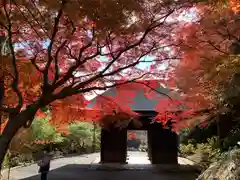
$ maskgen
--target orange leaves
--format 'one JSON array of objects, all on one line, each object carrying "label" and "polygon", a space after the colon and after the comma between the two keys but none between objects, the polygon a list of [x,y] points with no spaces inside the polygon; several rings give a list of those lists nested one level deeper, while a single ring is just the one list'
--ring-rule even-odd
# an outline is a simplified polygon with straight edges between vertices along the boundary
[{"label": "orange leaves", "polygon": [[72,121],[76,121],[80,120],[84,121],[86,118],[86,101],[83,95],[80,94],[78,95],[71,96],[61,100],[57,100],[50,105],[52,105],[52,109],[51,114],[52,112],[52,118],[50,122],[58,127],[60,125],[69,123]]},{"label": "orange leaves", "polygon": [[240,12],[240,1],[238,0],[229,0],[229,7],[236,13]]},{"label": "orange leaves", "polygon": [[[42,78],[38,71],[35,68],[28,59],[17,59],[17,68],[19,72],[19,81],[18,85],[19,89],[22,94],[24,101],[24,105],[28,105],[36,100],[41,94],[41,82]],[[11,59],[10,57],[1,57],[0,59],[2,64],[1,65],[2,70],[0,70],[4,73],[5,91],[4,103],[9,106],[15,106],[18,102],[17,100],[18,98],[16,94],[13,90],[11,86],[14,77],[15,77],[12,64]]]},{"label": "orange leaves", "polygon": [[135,140],[137,136],[136,137],[136,132],[129,132],[128,135],[127,139],[130,140]]},{"label": "orange leaves", "polygon": [[[163,27],[161,20],[168,16],[161,13],[166,11],[173,4],[169,3],[163,5],[157,1],[152,1],[149,4],[145,2],[132,0],[124,1],[107,1],[100,4],[93,1],[74,1],[62,5],[60,1],[51,1],[42,0],[38,1],[25,3],[18,1],[20,8],[16,8],[16,5],[11,5],[13,8],[11,20],[13,31],[13,45],[17,44],[18,49],[16,53],[17,57],[22,59],[17,59],[19,73],[19,87],[24,100],[24,107],[37,100],[42,94],[43,76],[36,70],[39,65],[42,71],[48,60],[50,67],[46,70],[49,84],[55,83],[54,78],[59,77],[55,84],[48,89],[57,88],[52,90],[57,94],[56,91],[66,86],[73,92],[83,92],[89,87],[98,86],[101,82],[101,86],[120,78],[124,78],[128,80],[143,77],[146,73],[148,78],[153,77],[162,62],[162,59],[171,59],[169,51],[171,47],[167,48],[165,44],[170,44],[174,32],[171,23],[164,23]],[[148,82],[139,82],[117,87],[116,95],[108,100],[99,97],[96,107],[96,111],[90,113],[86,108],[86,103],[82,94],[69,97],[56,101],[52,103],[52,118],[51,123],[55,124],[61,130],[63,125],[72,121],[81,120],[93,120],[90,118],[98,118],[104,115],[126,113],[122,116],[135,114],[130,107],[136,96],[136,90],[141,90],[149,98],[156,100],[158,97],[152,88],[158,88],[159,84],[157,81]],[[5,105],[16,105],[16,95],[11,88],[12,77],[13,71],[11,61],[6,61],[7,72],[12,74],[7,74]],[[149,55],[158,57],[149,61],[154,61],[156,67],[151,66],[151,73],[147,72],[136,66]],[[150,8],[155,13],[160,12],[159,22],[155,22],[151,25],[152,16],[149,12]],[[28,59],[36,56],[36,64]],[[130,27],[128,20],[134,17]],[[39,117],[44,115],[40,112],[38,112]],[[172,82],[170,87],[175,87]],[[63,77],[67,72],[68,76]],[[159,7],[157,11],[154,7]],[[100,56],[105,58],[100,60]],[[154,25],[161,24],[159,27]],[[45,93],[50,96],[49,92]]]},{"label": "orange leaves", "polygon": [[198,23],[191,23],[184,27],[180,32],[179,39],[182,39],[183,44],[180,47],[182,54],[181,59],[175,71],[175,79],[179,88],[183,93],[185,102],[192,108],[198,109],[215,106],[217,102],[216,99],[219,99],[219,85],[226,82],[231,75],[231,71],[222,70],[218,72],[219,66],[226,67],[226,62],[229,62],[229,55],[231,52],[229,48],[233,40],[231,37],[238,37],[240,33],[239,28],[239,23],[234,20],[238,17],[233,14],[229,8],[225,8],[220,11],[216,8],[213,8],[210,12],[207,8],[202,10],[201,19],[199,19]]},{"label": "orange leaves", "polygon": [[[182,42],[180,48],[181,54],[181,58],[175,71],[174,78],[181,94],[181,102],[192,111],[211,108],[217,105],[222,97],[223,86],[225,86],[236,69],[236,66],[230,66],[232,53],[231,46],[236,39],[233,37],[239,37],[240,33],[239,28],[239,22],[235,19],[239,19],[239,14],[235,14],[231,11],[232,7],[221,8],[217,7],[212,7],[210,3],[206,8],[201,8],[199,16],[199,20],[197,23],[193,22],[182,28],[179,32],[179,41]],[[238,7],[240,2],[240,1],[230,0],[230,5]],[[191,112],[187,113],[183,114],[191,117]],[[238,12],[237,8],[233,11]]]}]

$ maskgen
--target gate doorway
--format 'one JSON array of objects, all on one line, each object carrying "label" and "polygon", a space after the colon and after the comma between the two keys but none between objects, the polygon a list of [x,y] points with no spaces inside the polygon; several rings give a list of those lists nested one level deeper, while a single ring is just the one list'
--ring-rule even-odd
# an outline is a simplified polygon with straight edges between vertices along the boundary
[{"label": "gate doorway", "polygon": [[127,133],[127,163],[130,164],[151,164],[148,155],[148,144],[147,139],[148,141],[147,134],[147,130],[128,130]]},{"label": "gate doorway", "polygon": [[127,138],[128,134],[128,130],[143,130],[147,131],[147,154],[151,163],[154,164],[178,164],[178,135],[174,132],[168,129],[164,129],[160,123],[152,123],[152,119],[156,114],[156,112],[143,111],[145,112],[139,112],[143,115],[140,118],[142,126],[137,128],[130,123],[127,128],[122,129],[116,128],[111,128],[110,130],[106,130],[102,129],[101,138],[101,163],[127,163],[128,157],[127,148],[128,150]]}]

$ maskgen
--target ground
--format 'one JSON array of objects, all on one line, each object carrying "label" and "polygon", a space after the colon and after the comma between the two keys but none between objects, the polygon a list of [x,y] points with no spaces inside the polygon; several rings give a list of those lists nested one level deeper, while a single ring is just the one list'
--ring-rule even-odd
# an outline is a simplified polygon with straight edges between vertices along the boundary
[{"label": "ground", "polygon": [[[110,164],[102,165],[98,164],[99,160],[99,153],[89,154],[87,155],[75,156],[57,159],[51,162],[51,170],[49,174],[49,180],[80,180],[84,179],[89,180],[119,180],[121,179],[125,180],[136,179],[141,180],[141,179],[145,180],[149,179],[154,180],[183,180],[194,180],[196,177],[196,173],[188,168],[185,168],[185,170],[174,170],[177,168],[173,167],[164,168],[162,167],[156,167],[151,165],[147,157],[147,153],[141,152],[128,152],[129,158],[127,165],[122,165]],[[39,167],[35,164],[26,167],[16,168],[11,170],[10,180],[40,180],[40,177],[37,172]],[[184,165],[190,165],[193,163],[188,160],[183,158],[179,158],[179,164]],[[4,175],[4,180],[7,179],[7,171],[5,171],[3,177]]]}]

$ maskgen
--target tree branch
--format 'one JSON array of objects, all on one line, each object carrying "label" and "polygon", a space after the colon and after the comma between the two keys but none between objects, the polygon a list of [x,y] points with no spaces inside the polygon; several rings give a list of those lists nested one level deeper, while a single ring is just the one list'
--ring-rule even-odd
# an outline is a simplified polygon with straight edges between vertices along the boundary
[{"label": "tree branch", "polygon": [[[58,60],[58,56],[62,48],[65,47],[68,41],[69,40],[65,40],[58,48],[56,52],[54,57],[55,61],[54,63],[55,67],[55,71],[54,80],[52,84],[53,85],[56,83],[59,78],[59,73]],[[69,34],[72,35],[75,33],[76,29],[73,24],[73,29],[71,33]]]},{"label": "tree branch", "polygon": [[[45,33],[46,37],[50,38],[48,34],[44,28],[40,23],[32,12],[28,7],[29,6],[25,6],[25,7],[31,15],[35,22],[40,26],[44,33]],[[32,2],[35,7],[40,15],[42,17],[41,13],[37,7],[34,2]]]},{"label": "tree branch", "polygon": [[44,78],[43,91],[45,90],[49,91],[49,89],[48,89],[50,85],[49,86],[48,77],[48,72],[53,59],[52,56],[52,50],[56,35],[58,31],[58,26],[60,21],[61,15],[62,17],[64,6],[65,8],[66,0],[62,0],[62,3],[60,8],[57,14],[57,17],[55,19],[53,30],[50,41],[50,43],[47,50],[48,58],[48,60],[44,70]]},{"label": "tree branch", "polygon": [[155,42],[152,47],[147,51],[141,55],[140,56],[136,61],[126,66],[121,67],[117,69],[114,71],[104,74],[102,74],[102,77],[110,76],[118,73],[122,71],[131,67],[135,66],[140,63],[140,59],[149,54],[152,50],[152,48],[153,50],[155,46]]},{"label": "tree branch", "polygon": [[30,58],[30,60],[33,65],[39,72],[44,73],[44,71],[40,69],[36,62],[37,54],[35,54],[33,58]]},{"label": "tree branch", "polygon": [[163,95],[167,97],[171,100],[173,99],[167,94],[162,92],[161,92],[158,90],[154,88],[153,88],[147,84],[143,82],[137,81],[136,81],[133,83],[141,84],[156,92],[159,94]]},{"label": "tree branch", "polygon": [[32,23],[27,19],[29,18],[25,16],[25,14],[21,11],[21,7],[20,9],[18,5],[14,0],[12,0],[15,5],[26,21],[37,35],[42,41],[44,39],[42,37],[33,26]]},{"label": "tree branch", "polygon": [[[59,99],[61,99],[71,95],[88,92],[94,90],[105,90],[109,88],[124,84],[126,83],[119,83],[107,86],[101,87],[91,87],[85,88],[93,82],[101,78],[106,76],[110,76],[122,71],[130,67],[137,65],[142,57],[150,53],[153,48],[155,47],[155,43],[153,43],[153,46],[146,52],[141,55],[135,62],[111,72],[104,74],[111,66],[123,53],[128,51],[131,49],[133,49],[141,44],[149,33],[157,27],[162,26],[160,25],[164,24],[165,20],[172,12],[171,10],[171,12],[163,17],[164,21],[160,22],[151,21],[151,23],[147,28],[143,34],[138,41],[128,45],[123,49],[119,50],[117,56],[114,56],[113,58],[106,67],[93,77],[85,81],[81,82],[79,82],[77,86],[73,86],[71,85],[63,88],[59,93],[55,94],[53,94],[53,98],[54,100]],[[70,68],[65,76],[61,79],[53,86],[51,86],[55,88],[65,83],[68,79],[72,77],[72,73],[82,64],[86,62],[86,61],[95,57],[99,54],[98,50],[94,55],[84,58],[81,62],[80,59],[84,50],[91,46],[92,42],[92,40],[90,43],[80,49],[79,56],[78,58],[75,57],[76,61],[77,61],[75,65]],[[140,78],[140,77],[127,81],[127,83],[131,82]]]},{"label": "tree branch", "polygon": [[151,30],[153,28],[148,28],[138,42],[132,44],[128,46],[119,52],[117,56],[114,57],[112,61],[110,61],[108,65],[101,71],[95,76],[83,82],[82,82],[76,87],[74,88],[81,88],[89,84],[98,79],[103,77],[112,75],[123,70],[136,65],[139,63],[140,57],[138,60],[131,64],[127,66],[123,67],[120,68],[115,71],[108,73],[104,75],[104,74],[118,59],[123,53],[129,51],[129,50],[134,48],[141,44],[147,35]]},{"label": "tree branch", "polygon": [[71,54],[71,49],[70,52],[70,56],[74,59],[76,60],[76,64],[71,67],[70,67],[65,76],[53,85],[53,89],[55,89],[61,86],[62,85],[71,78],[74,71],[79,67],[85,63],[90,59],[94,58],[99,55],[100,55],[100,50],[99,52],[98,47],[96,53],[94,53],[94,54],[90,56],[85,58],[81,61],[82,55],[86,49],[88,49],[92,44],[94,39],[95,33],[94,27],[92,30],[93,36],[92,40],[86,45],[81,48],[79,52],[78,57],[76,57]]},{"label": "tree branch", "polygon": [[[92,78],[79,84],[78,87],[83,87],[88,84],[94,81],[99,78],[101,78],[106,71],[113,65],[123,53],[140,45],[146,37],[148,34],[150,32],[157,27],[165,23],[166,18],[171,14],[174,12],[172,11],[171,11],[164,16],[158,19],[158,21],[162,19],[164,20],[161,22],[157,22],[153,20],[152,20],[150,24],[145,31],[140,39],[140,40],[135,43],[129,45],[125,47],[125,48],[118,52],[117,56],[113,56],[113,59],[109,63],[99,74]],[[73,71],[83,64],[88,60],[97,56],[98,55],[102,54],[101,53],[97,51],[91,58],[91,56],[86,58],[82,61],[80,61],[81,56],[85,49],[86,49],[92,45],[92,40],[91,42],[82,48],[81,49],[79,55],[80,56],[76,59],[77,61],[77,63],[69,69],[66,75],[59,81],[54,85],[54,89],[55,89],[65,83],[72,75]],[[93,33],[93,38],[94,36],[94,31]]]},{"label": "tree branch", "polygon": [[12,58],[12,63],[13,67],[14,75],[13,81],[11,85],[14,92],[17,94],[18,98],[18,105],[16,106],[16,110],[19,112],[23,104],[23,100],[22,95],[18,87],[19,79],[19,73],[17,67],[17,61],[13,45],[12,38],[12,26],[10,17],[7,11],[6,3],[4,0],[4,10],[7,20],[8,24],[7,29],[8,37],[8,41],[10,49],[10,51]]},{"label": "tree branch", "polygon": [[96,86],[90,87],[83,89],[79,89],[66,87],[61,90],[58,94],[53,95],[53,99],[55,100],[58,99],[62,99],[68,96],[81,93],[84,93],[96,90],[106,90],[110,88],[112,88],[116,86],[118,86],[129,83],[133,82],[144,77],[147,74],[144,74],[139,77],[135,78],[131,80],[119,83],[117,83],[110,85],[102,87],[98,87]]}]

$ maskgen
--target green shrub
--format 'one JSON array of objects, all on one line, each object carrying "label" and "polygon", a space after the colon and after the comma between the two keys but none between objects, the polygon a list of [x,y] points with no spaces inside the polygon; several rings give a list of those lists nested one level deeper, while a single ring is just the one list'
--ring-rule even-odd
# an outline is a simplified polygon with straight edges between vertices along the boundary
[{"label": "green shrub", "polygon": [[220,159],[221,155],[221,151],[219,147],[218,149],[218,141],[217,137],[207,138],[207,143],[202,143],[194,144],[194,141],[189,141],[190,143],[186,145],[182,144],[180,146],[180,154],[185,157],[187,157],[192,160],[199,164],[203,169],[206,169],[211,163],[216,161]]},{"label": "green shrub", "polygon": [[[57,132],[55,127],[48,123],[49,117],[46,118],[36,118],[31,127],[31,128],[27,135],[16,137],[14,143],[9,150],[9,152],[5,158],[3,164],[4,168],[9,167],[13,167],[15,166],[28,164],[33,162],[39,159],[39,155],[43,150],[43,149],[47,148],[51,151],[58,151],[58,154],[67,155],[73,153],[83,154],[84,153],[90,153],[94,150],[92,146],[94,134],[95,132],[95,151],[100,151],[100,136],[101,132],[99,127],[94,128],[93,124],[86,122],[82,122],[74,123],[69,125],[69,135],[62,135],[61,133]],[[32,143],[37,140],[44,141],[50,141],[50,144],[40,144]],[[23,151],[24,148],[19,149],[20,144],[25,147],[26,145],[29,146],[27,151]],[[21,139],[21,142],[18,140]]]},{"label": "green shrub", "polygon": [[206,168],[212,163],[216,161],[221,157],[221,153],[220,149],[216,148],[213,148],[210,144],[206,143],[200,143],[202,144],[197,144],[196,153],[200,153],[201,155],[201,159],[199,163],[199,165],[203,167],[204,169]]},{"label": "green shrub", "polygon": [[139,149],[141,152],[147,152],[148,150],[147,144],[143,143],[141,143]]},{"label": "green shrub", "polygon": [[79,122],[77,123],[71,124],[69,127],[69,135],[65,137],[67,139],[66,143],[70,145],[66,148],[69,148],[72,152],[83,153],[88,153],[92,152],[92,147],[94,132],[95,134],[95,150],[99,150],[100,146],[100,128],[98,127],[95,128],[95,133],[93,124],[86,122]]},{"label": "green shrub", "polygon": [[181,144],[180,147],[180,153],[182,156],[186,156],[193,155],[195,153],[196,149],[193,144],[186,144],[188,145]]}]

